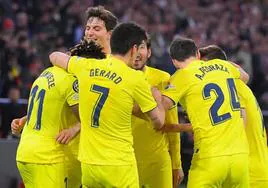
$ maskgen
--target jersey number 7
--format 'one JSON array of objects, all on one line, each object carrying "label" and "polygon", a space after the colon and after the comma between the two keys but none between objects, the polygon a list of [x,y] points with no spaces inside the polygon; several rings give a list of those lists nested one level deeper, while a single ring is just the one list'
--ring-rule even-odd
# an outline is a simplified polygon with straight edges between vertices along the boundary
[{"label": "jersey number 7", "polygon": [[92,85],[90,91],[98,94],[99,96],[94,106],[94,108],[92,112],[91,119],[91,126],[97,128],[99,127],[99,120],[100,114],[106,100],[107,100],[109,92],[109,88],[104,87],[97,85],[93,84],[95,85]]}]

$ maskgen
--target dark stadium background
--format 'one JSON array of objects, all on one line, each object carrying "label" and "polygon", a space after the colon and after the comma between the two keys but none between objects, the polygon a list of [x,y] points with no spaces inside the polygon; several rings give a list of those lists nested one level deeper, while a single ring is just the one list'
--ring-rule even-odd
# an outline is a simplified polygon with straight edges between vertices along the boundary
[{"label": "dark stadium background", "polygon": [[[84,12],[88,6],[104,5],[109,10],[113,12],[122,22],[129,21],[134,21],[145,27],[151,36],[153,56],[150,60],[150,65],[166,71],[172,74],[175,70],[168,55],[168,47],[174,35],[186,36],[195,40],[199,47],[211,44],[217,44],[227,52],[229,59],[241,65],[250,75],[249,85],[259,102],[264,114],[266,125],[267,125],[268,116],[268,0],[262,0],[135,0],[129,1],[123,0],[8,0],[0,0],[0,121],[0,187],[18,187],[20,182],[15,165],[15,153],[18,139],[11,136],[9,130],[11,120],[26,113],[27,99],[32,82],[41,72],[45,68],[50,65],[48,61],[48,54],[53,50],[65,51],[69,48],[78,43],[83,35]],[[192,134],[181,134],[183,166],[186,174],[189,167],[192,153]]]}]

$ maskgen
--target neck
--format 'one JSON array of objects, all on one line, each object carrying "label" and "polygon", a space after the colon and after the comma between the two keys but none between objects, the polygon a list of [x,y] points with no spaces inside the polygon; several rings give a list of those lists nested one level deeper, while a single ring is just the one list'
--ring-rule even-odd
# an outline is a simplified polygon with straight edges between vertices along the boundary
[{"label": "neck", "polygon": [[146,65],[144,65],[142,69],[140,70],[144,72],[146,71]]},{"label": "neck", "polygon": [[103,48],[103,52],[106,54],[111,54],[111,49],[109,44],[108,43],[104,45]]},{"label": "neck", "polygon": [[197,60],[196,57],[190,57],[184,61],[184,65],[186,65],[183,67],[186,67],[194,61]]},{"label": "neck", "polygon": [[122,61],[128,66],[129,66],[129,62],[128,64],[129,60],[127,57],[120,55],[114,55],[112,56]]}]

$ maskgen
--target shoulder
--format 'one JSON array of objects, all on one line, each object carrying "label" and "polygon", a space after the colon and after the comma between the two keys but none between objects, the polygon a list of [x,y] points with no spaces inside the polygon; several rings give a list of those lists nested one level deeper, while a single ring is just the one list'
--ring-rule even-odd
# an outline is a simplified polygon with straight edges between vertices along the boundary
[{"label": "shoulder", "polygon": [[213,59],[206,62],[207,63],[211,63],[211,64],[215,63],[219,63],[226,64],[230,62],[224,60],[218,59]]},{"label": "shoulder", "polygon": [[87,58],[82,57],[78,56],[71,56],[69,60],[69,63],[72,63],[74,67],[77,63],[77,65],[82,64],[84,64],[80,66],[92,65],[90,64],[94,62],[107,61],[107,58],[103,59]]},{"label": "shoulder", "polygon": [[146,66],[146,70],[147,68],[148,70],[149,71],[155,75],[156,75],[160,77],[165,79],[169,79],[170,78],[170,74],[162,70],[157,69],[152,67]]},{"label": "shoulder", "polygon": [[188,75],[191,71],[190,69],[186,68],[182,69],[178,69],[171,77],[171,81],[172,80],[184,77]]},{"label": "shoulder", "polygon": [[56,66],[52,66],[54,67],[51,67],[45,70],[46,71],[48,71],[55,75],[58,79],[60,78],[64,80],[67,79],[74,77],[74,75],[70,73],[63,69]]},{"label": "shoulder", "polygon": [[240,92],[240,95],[244,96],[248,96],[253,95],[253,93],[249,87],[241,80],[239,79],[235,79],[235,85],[238,92],[239,94]]}]

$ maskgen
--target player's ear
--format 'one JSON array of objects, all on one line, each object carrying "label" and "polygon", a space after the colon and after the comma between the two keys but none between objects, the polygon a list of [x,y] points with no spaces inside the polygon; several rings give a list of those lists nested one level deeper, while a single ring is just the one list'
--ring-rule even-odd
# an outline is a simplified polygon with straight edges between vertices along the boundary
[{"label": "player's ear", "polygon": [[173,65],[177,68],[175,69],[179,69],[182,68],[183,64],[181,64],[178,60],[174,59],[172,59]]},{"label": "player's ear", "polygon": [[151,53],[151,48],[148,48],[148,52],[147,56],[148,60],[151,56],[152,52]]},{"label": "player's ear", "polygon": [[172,62],[175,67],[176,67],[176,60],[174,59],[172,59]]}]

